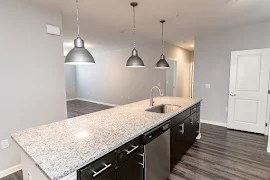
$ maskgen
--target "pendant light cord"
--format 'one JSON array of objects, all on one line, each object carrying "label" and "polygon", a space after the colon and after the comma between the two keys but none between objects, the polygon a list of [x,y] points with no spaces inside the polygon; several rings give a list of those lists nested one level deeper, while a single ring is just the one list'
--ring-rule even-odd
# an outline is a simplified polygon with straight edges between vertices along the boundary
[{"label": "pendant light cord", "polygon": [[162,53],[164,56],[164,39],[163,30],[163,26],[164,22],[162,22]]},{"label": "pendant light cord", "polygon": [[135,33],[136,29],[136,25],[135,22],[136,24],[135,19],[135,6],[133,6],[133,36],[134,44],[134,48],[135,50],[136,42],[136,31]]},{"label": "pendant light cord", "polygon": [[79,19],[79,13],[78,0],[76,0],[76,5],[77,9],[76,14],[77,12],[77,34],[79,38],[80,36],[80,32]]}]

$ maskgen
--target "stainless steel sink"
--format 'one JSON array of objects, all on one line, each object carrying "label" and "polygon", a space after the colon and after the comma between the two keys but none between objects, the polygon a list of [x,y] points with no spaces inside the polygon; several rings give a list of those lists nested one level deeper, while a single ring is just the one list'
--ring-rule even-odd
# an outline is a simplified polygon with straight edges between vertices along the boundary
[{"label": "stainless steel sink", "polygon": [[146,111],[158,113],[164,113],[173,112],[179,109],[181,106],[167,104],[163,104],[161,105],[155,106],[148,109],[146,109]]}]

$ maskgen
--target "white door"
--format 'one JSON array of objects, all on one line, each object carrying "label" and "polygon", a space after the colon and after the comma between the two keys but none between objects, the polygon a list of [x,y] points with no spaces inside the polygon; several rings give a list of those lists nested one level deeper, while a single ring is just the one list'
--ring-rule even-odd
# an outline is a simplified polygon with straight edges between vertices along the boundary
[{"label": "white door", "polygon": [[177,72],[176,74],[177,68],[177,62],[173,60],[167,60],[168,63],[170,67],[167,69],[166,74],[166,95],[169,96],[176,96],[176,76]]},{"label": "white door", "polygon": [[264,134],[265,130],[265,126],[267,110],[267,101],[268,91],[269,75],[270,49],[261,49],[263,50],[258,50],[236,51],[231,53],[230,85],[229,92],[229,96],[228,117],[227,126],[229,129],[233,129],[246,131]]}]

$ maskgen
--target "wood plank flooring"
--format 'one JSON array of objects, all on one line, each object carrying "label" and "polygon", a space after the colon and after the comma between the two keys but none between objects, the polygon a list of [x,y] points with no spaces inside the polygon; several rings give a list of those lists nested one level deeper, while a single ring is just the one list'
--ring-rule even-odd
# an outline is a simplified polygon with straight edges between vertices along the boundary
[{"label": "wood plank flooring", "polygon": [[22,171],[19,171],[10,175],[0,179],[1,180],[23,180],[23,178]]},{"label": "wood plank flooring", "polygon": [[113,107],[109,106],[93,103],[88,102],[84,101],[77,100],[67,101],[67,110],[68,118],[70,118],[87,114],[103,110],[105,110]]},{"label": "wood plank flooring", "polygon": [[175,166],[168,180],[181,180],[185,179],[192,180],[270,180],[270,154],[266,153],[267,143],[267,136],[260,135],[238,131],[228,130],[226,128],[206,124],[202,124],[201,133],[202,131],[202,138],[196,141],[183,157],[181,161]]}]

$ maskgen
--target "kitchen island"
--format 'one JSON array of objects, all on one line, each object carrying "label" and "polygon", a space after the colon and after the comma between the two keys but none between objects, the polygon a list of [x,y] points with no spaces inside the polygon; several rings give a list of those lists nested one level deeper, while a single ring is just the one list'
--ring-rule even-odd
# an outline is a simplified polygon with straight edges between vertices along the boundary
[{"label": "kitchen island", "polygon": [[[24,130],[13,134],[12,137],[22,150],[22,160],[24,176],[29,176],[27,167],[31,166],[29,161],[32,161],[32,166],[35,166],[41,173],[44,177],[34,177],[33,173],[29,172],[34,180],[38,180],[49,179],[53,180],[68,179],[77,179],[77,172],[81,169],[120,148],[131,141],[137,139],[142,135],[152,129],[178,115],[186,111],[191,116],[192,107],[197,107],[201,100],[176,97],[157,97],[154,106],[161,104],[171,104],[181,106],[175,111],[164,113],[158,113],[146,111],[149,107],[149,100],[145,100],[86,115],[53,123]],[[105,165],[103,169],[111,168]]]}]

